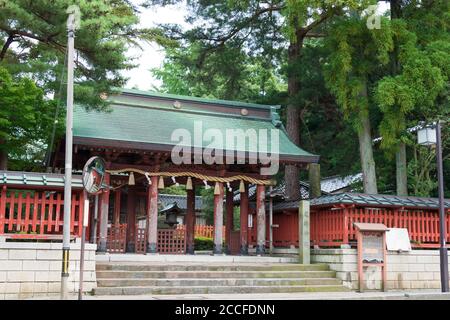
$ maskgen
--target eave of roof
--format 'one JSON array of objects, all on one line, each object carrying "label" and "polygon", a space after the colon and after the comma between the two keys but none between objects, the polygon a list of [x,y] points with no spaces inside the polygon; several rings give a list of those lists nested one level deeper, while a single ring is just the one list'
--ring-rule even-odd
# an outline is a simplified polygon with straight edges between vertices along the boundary
[{"label": "eave of roof", "polygon": [[[341,193],[339,194],[335,194],[318,197],[311,200],[310,204],[312,208],[330,207],[334,205],[355,205],[365,207],[389,207],[419,209],[438,209],[438,198],[417,197],[407,196],[409,197],[390,195],[385,195],[381,194],[373,195],[358,193]],[[276,211],[298,209],[298,201],[287,201],[274,204],[274,210]],[[446,209],[450,208],[450,199],[444,199],[444,205]]]},{"label": "eave of roof", "polygon": [[[8,171],[0,170],[0,186],[5,185],[11,187],[19,187],[23,188],[27,186],[33,187],[37,187],[58,188],[64,188],[64,184],[65,178],[63,174],[45,173],[30,172],[12,171]],[[77,189],[83,189],[82,179],[81,175],[72,175],[72,188]]]}]

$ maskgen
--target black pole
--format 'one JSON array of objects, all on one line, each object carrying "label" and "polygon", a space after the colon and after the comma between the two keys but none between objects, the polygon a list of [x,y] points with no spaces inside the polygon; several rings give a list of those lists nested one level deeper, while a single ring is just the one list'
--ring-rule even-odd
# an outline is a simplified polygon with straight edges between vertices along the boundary
[{"label": "black pole", "polygon": [[446,246],[446,218],[444,204],[444,190],[443,167],[442,152],[441,131],[441,127],[439,119],[436,126],[436,144],[437,162],[438,182],[439,204],[440,230],[440,262],[441,284],[441,292],[449,292],[449,282],[448,259],[448,254]]}]

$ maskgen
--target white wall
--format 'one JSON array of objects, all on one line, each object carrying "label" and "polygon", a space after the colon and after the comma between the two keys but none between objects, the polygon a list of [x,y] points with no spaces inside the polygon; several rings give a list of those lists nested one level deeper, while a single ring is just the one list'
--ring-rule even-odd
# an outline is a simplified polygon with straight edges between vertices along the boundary
[{"label": "white wall", "polygon": [[[413,250],[409,252],[393,252],[389,251],[386,258],[387,282],[387,290],[396,290],[440,289],[440,263],[439,250]],[[357,249],[311,249],[311,263],[325,263],[329,264],[331,269],[337,271],[337,277],[343,281],[345,285],[353,289],[358,289],[357,254]],[[381,268],[377,267],[367,267],[364,274],[366,285],[368,290],[381,289]]]},{"label": "white wall", "polygon": [[[0,299],[20,299],[51,294],[56,294],[60,292],[62,257],[62,243],[9,242],[0,242]],[[96,287],[95,258],[96,244],[86,244],[83,288],[86,293]],[[72,243],[70,253],[69,276],[69,288],[70,292],[78,292],[79,284],[80,252],[80,243]]]}]

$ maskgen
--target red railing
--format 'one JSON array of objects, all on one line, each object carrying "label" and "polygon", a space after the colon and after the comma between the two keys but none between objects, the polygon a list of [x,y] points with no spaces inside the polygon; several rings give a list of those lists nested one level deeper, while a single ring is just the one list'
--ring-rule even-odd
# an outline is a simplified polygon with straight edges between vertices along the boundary
[{"label": "red railing", "polygon": [[[195,237],[202,237],[213,238],[214,234],[214,226],[210,225],[195,225],[195,229],[194,234],[195,232]],[[177,229],[181,230],[185,230],[187,226],[183,225],[177,225]],[[222,234],[225,241],[225,226],[221,227],[223,228]]]},{"label": "red railing", "polygon": [[[432,248],[439,247],[439,216],[437,210],[401,210],[385,208],[338,208],[336,209],[329,209],[312,211],[310,215],[311,223],[311,237],[312,243],[322,246],[339,246],[342,244],[348,244],[356,242],[356,233],[353,222],[382,223],[391,228],[404,228],[408,229],[409,236],[413,247],[428,247]],[[446,241],[450,243],[450,217],[447,213],[446,218],[447,234]]]},{"label": "red railing", "polygon": [[[0,193],[0,235],[17,239],[47,239],[58,238],[62,236],[64,207],[63,190],[47,190],[43,191],[39,190],[27,190],[7,188],[3,186]],[[83,209],[84,201],[82,192],[73,192],[71,202],[71,218],[70,231],[73,236],[81,237],[82,227]]]}]

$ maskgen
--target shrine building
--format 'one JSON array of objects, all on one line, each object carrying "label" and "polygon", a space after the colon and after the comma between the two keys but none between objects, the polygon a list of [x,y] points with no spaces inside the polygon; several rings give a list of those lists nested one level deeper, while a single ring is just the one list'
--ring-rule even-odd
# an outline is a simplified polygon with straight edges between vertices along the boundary
[{"label": "shrine building", "polygon": [[[88,159],[94,156],[101,156],[106,163],[105,183],[110,186],[99,195],[91,198],[91,217],[88,235],[89,242],[98,243],[98,252],[105,252],[172,253],[176,250],[194,254],[195,203],[196,191],[199,187],[214,188],[214,253],[248,254],[249,236],[248,228],[249,206],[248,190],[251,185],[256,185],[255,229],[256,235],[256,253],[264,253],[268,244],[265,198],[267,188],[276,184],[274,178],[278,170],[271,172],[270,168],[281,168],[288,164],[304,168],[309,163],[318,163],[319,157],[299,148],[289,139],[277,112],[280,106],[275,106],[229,101],[198,98],[152,92],[124,89],[120,94],[109,96],[110,106],[107,112],[87,110],[82,106],[75,106],[73,129],[73,170],[81,170]],[[186,185],[187,197],[183,248],[167,249],[167,239],[177,237],[176,230],[158,231],[158,194],[163,188],[175,184]],[[60,141],[52,157],[52,168],[57,171],[64,167],[64,141]],[[240,193],[240,230],[233,230],[233,194],[237,189]],[[137,216],[145,216],[147,222],[143,228],[137,224]],[[163,232],[173,232],[169,236]]]}]

